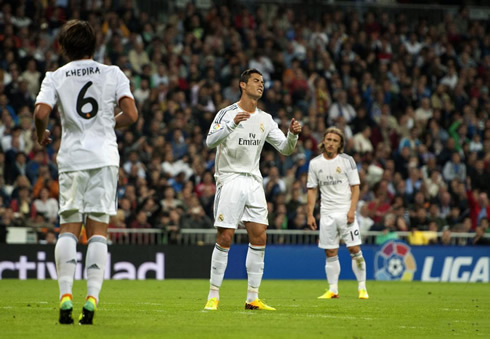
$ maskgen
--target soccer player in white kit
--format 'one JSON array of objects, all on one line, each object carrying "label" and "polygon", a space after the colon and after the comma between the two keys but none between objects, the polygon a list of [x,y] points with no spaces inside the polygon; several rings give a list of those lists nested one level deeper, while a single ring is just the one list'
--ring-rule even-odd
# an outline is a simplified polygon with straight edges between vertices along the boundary
[{"label": "soccer player in white kit", "polygon": [[242,73],[240,80],[241,97],[238,102],[219,111],[215,117],[207,137],[206,144],[211,148],[217,147],[215,166],[215,176],[217,184],[214,207],[215,226],[217,230],[217,239],[211,260],[210,288],[205,310],[217,310],[219,301],[219,292],[223,279],[228,260],[228,254],[235,231],[239,224],[243,224],[247,230],[249,238],[249,246],[246,259],[246,266],[248,277],[248,291],[244,309],[259,310],[276,310],[257,298],[263,274],[266,239],[267,217],[267,205],[259,165],[261,152],[266,141],[272,145],[282,154],[289,155],[294,151],[301,128],[300,123],[292,119],[287,136],[280,130],[271,115],[257,108],[257,103],[264,91],[264,81],[261,73],[255,69],[248,69]]},{"label": "soccer player in white kit", "polygon": [[[85,224],[88,241],[86,257],[87,279],[87,296],[79,320],[79,324],[92,324],[103,280],[107,256],[107,232],[109,216],[116,214],[116,189],[118,178],[119,156],[115,128],[129,126],[137,120],[138,114],[130,88],[128,79],[117,66],[107,66],[96,62],[92,59],[95,51],[96,41],[94,30],[86,21],[70,20],[62,28],[59,35],[59,42],[63,53],[71,61],[54,72],[47,72],[36,100],[34,115],[38,142],[42,145],[47,145],[52,141],[47,127],[51,111],[56,104],[61,117],[62,133],[61,145],[57,157],[60,191],[59,199],[60,233],[55,249],[55,256],[60,294],[60,324],[72,324],[72,289],[77,260],[76,248],[83,221]],[[114,108],[117,103],[122,112],[115,117]]]},{"label": "soccer player in white kit", "polygon": [[340,237],[344,241],[350,253],[352,260],[352,269],[358,281],[358,298],[363,299],[369,299],[366,287],[366,265],[360,248],[361,238],[359,227],[355,214],[360,193],[360,181],[356,163],[352,157],[343,153],[344,143],[344,136],[341,130],[335,127],[331,127],[326,130],[321,144],[322,154],[311,160],[309,168],[307,187],[308,226],[313,230],[317,228],[314,212],[318,188],[320,189],[321,198],[320,221],[320,232],[319,247],[325,249],[326,257],[326,274],[330,288],[318,299],[327,299],[338,298],[338,280],[340,272],[340,265],[338,257],[338,252]]}]

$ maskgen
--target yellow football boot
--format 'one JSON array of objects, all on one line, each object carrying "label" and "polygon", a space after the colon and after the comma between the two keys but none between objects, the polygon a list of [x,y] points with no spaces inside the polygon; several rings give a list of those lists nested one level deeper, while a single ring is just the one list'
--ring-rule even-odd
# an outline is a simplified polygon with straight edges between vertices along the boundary
[{"label": "yellow football boot", "polygon": [[218,309],[219,300],[216,298],[210,298],[207,302],[205,306],[204,310],[210,310],[214,311]]},{"label": "yellow football boot", "polygon": [[254,310],[260,310],[275,311],[276,309],[266,304],[261,300],[259,299],[255,299],[253,302],[249,303],[246,302],[245,305],[245,309]]},{"label": "yellow football boot", "polygon": [[339,297],[338,293],[335,293],[329,290],[327,290],[324,294],[318,297],[318,299],[334,299],[339,298]]},{"label": "yellow football boot", "polygon": [[369,299],[369,297],[368,293],[366,289],[362,289],[358,291],[358,295],[359,299]]}]

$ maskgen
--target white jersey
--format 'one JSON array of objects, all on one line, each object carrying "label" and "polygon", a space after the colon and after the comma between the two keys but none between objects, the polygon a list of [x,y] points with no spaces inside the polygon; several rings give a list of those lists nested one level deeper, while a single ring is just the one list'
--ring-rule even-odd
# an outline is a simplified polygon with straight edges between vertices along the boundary
[{"label": "white jersey", "polygon": [[239,174],[249,174],[254,176],[257,180],[262,181],[262,178],[259,167],[261,152],[266,141],[272,145],[280,152],[285,155],[289,155],[293,152],[297,142],[298,136],[288,131],[287,138],[273,119],[271,115],[259,109],[252,113],[249,119],[241,122],[237,125],[234,123],[234,119],[237,114],[245,111],[236,103],[219,111],[215,117],[207,137],[206,144],[211,148],[218,147],[215,162],[215,175],[217,180],[222,182],[234,175]]},{"label": "white jersey", "polygon": [[72,61],[54,72],[47,72],[42,84],[40,92],[36,100],[36,104],[45,103],[53,109],[56,104],[61,115],[62,133],[61,145],[57,157],[59,172],[63,172],[93,169],[108,166],[119,166],[119,155],[114,126],[115,128],[114,106],[124,97],[133,98],[129,85],[129,80],[117,66],[108,66],[88,59]]},{"label": "white jersey", "polygon": [[360,184],[359,176],[356,164],[353,158],[346,154],[339,154],[333,159],[326,159],[322,154],[311,160],[309,167],[307,188],[319,188],[321,196],[321,215],[330,213],[341,212],[347,213],[350,208],[351,202],[351,186]]}]

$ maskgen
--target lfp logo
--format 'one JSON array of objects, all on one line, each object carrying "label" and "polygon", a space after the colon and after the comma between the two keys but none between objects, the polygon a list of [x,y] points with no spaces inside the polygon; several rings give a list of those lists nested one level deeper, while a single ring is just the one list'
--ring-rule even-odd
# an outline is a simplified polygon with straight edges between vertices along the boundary
[{"label": "lfp logo", "polygon": [[381,249],[375,254],[375,280],[398,280],[409,281],[413,280],[414,273],[416,272],[416,263],[414,258],[410,251],[410,247],[404,243],[396,241],[389,241],[383,245]]}]

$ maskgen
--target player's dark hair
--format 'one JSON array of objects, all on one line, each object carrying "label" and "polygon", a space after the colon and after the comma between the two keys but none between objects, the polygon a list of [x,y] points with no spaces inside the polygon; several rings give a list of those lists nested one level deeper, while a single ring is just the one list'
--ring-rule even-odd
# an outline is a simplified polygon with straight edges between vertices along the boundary
[{"label": "player's dark hair", "polygon": [[[251,75],[255,73],[260,75],[261,77],[262,75],[262,73],[256,69],[254,68],[250,69],[248,69],[243,72],[242,73],[240,77],[239,83],[244,82],[244,83],[248,83],[249,78],[250,80]],[[242,95],[242,90],[239,86],[240,92]]]},{"label": "player's dark hair", "polygon": [[343,153],[344,149],[344,142],[345,138],[343,133],[339,128],[335,127],[329,127],[324,133],[322,141],[319,146],[320,150],[323,152],[325,151],[325,147],[323,143],[323,141],[325,138],[327,134],[332,133],[338,135],[340,138],[340,144],[338,149],[337,152],[339,154]]},{"label": "player's dark hair", "polygon": [[62,52],[71,61],[94,56],[96,45],[96,37],[95,32],[91,25],[87,21],[77,20],[70,20],[62,27],[58,37]]}]

